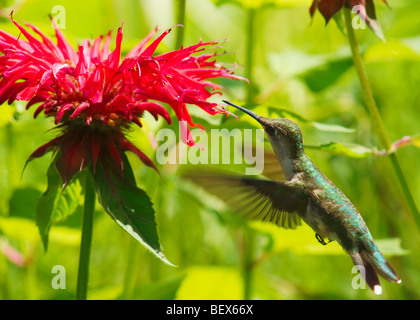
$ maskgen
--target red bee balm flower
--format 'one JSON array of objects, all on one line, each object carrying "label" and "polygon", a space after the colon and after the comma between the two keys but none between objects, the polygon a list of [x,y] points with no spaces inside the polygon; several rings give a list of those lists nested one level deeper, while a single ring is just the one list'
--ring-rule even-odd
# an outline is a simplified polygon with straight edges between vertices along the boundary
[{"label": "red bee balm flower", "polygon": [[[65,186],[75,174],[91,164],[95,168],[98,161],[111,160],[122,170],[121,152],[132,151],[147,165],[156,169],[152,161],[142,152],[125,138],[124,130],[133,122],[141,126],[139,118],[147,111],[157,119],[161,115],[169,124],[171,120],[168,111],[159,103],[165,103],[173,108],[178,119],[184,120],[191,126],[195,126],[189,115],[187,104],[194,104],[212,115],[225,111],[206,99],[222,88],[206,79],[224,77],[238,80],[243,78],[234,75],[227,69],[216,63],[215,57],[216,53],[193,56],[218,42],[200,42],[192,46],[154,56],[157,47],[171,29],[167,30],[149,45],[147,45],[157,30],[153,31],[121,60],[122,27],[118,29],[115,50],[111,52],[109,46],[111,39],[110,32],[104,39],[101,35],[92,42],[85,40],[76,51],[70,46],[59,29],[55,27],[57,45],[32,24],[27,25],[39,38],[33,35],[11,18],[26,40],[18,38],[0,30],[0,50],[4,55],[0,57],[0,104],[8,100],[9,105],[16,100],[28,101],[27,108],[35,104],[40,104],[34,113],[35,118],[42,111],[48,116],[55,117],[55,123],[62,131],[59,136],[36,150],[28,160],[39,157],[51,150],[59,151],[59,156],[55,163]],[[186,141],[190,145],[194,145],[194,141]]]}]

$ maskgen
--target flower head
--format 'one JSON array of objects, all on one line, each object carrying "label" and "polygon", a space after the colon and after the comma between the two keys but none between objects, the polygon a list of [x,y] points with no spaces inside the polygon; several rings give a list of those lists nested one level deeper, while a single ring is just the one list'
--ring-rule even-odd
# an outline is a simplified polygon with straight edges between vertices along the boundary
[{"label": "flower head", "polygon": [[[312,4],[310,8],[310,13],[312,17],[315,13],[316,9],[318,9],[325,19],[327,24],[331,18],[344,7],[352,10],[359,15],[359,16],[371,29],[380,39],[384,39],[384,38],[379,22],[377,21],[375,8],[373,0],[313,0]],[[387,0],[378,0],[380,1],[387,4]]]},{"label": "flower head", "polygon": [[[187,104],[194,104],[212,115],[225,111],[207,99],[222,88],[208,80],[219,77],[242,79],[215,61],[216,53],[201,53],[210,46],[215,46],[217,42],[200,42],[194,45],[158,55],[154,54],[158,46],[171,29],[164,32],[156,39],[149,44],[157,29],[152,32],[121,60],[121,47],[123,35],[122,26],[118,29],[115,49],[110,51],[111,32],[106,37],[100,36],[92,42],[85,40],[76,50],[69,44],[60,30],[55,28],[57,43],[53,42],[34,25],[27,24],[32,33],[10,18],[22,34],[18,38],[0,30],[0,50],[3,54],[0,58],[0,104],[17,100],[28,101],[27,108],[37,104],[34,116],[38,116],[42,112],[50,117],[54,117],[56,126],[61,128],[61,135],[36,150],[28,160],[41,156],[51,149],[61,152],[56,164],[65,185],[70,181],[74,174],[91,164],[95,167],[99,158],[110,158],[122,169],[120,152],[129,151],[136,153],[145,164],[155,168],[153,162],[143,153],[126,139],[123,131],[133,122],[141,127],[141,118],[146,111],[152,114],[156,119],[161,115],[169,124],[171,120],[169,113],[161,103],[166,103],[174,110],[178,119],[185,121],[191,126],[197,126],[192,121],[187,108]],[[185,140],[190,145],[195,143],[190,140]]]}]

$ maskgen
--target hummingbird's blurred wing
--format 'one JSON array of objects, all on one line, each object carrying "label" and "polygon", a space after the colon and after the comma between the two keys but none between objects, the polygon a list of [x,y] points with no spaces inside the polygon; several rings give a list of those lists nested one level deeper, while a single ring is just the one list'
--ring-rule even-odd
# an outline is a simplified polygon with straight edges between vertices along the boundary
[{"label": "hummingbird's blurred wing", "polygon": [[[271,147],[264,147],[263,158],[264,156],[264,166],[263,170],[262,175],[270,179],[275,180],[282,181],[286,180],[281,166],[278,160]],[[252,148],[243,148],[242,153],[245,159],[249,162],[256,161],[252,157],[259,156],[257,150],[254,145]]]},{"label": "hummingbird's blurred wing", "polygon": [[181,175],[192,181],[203,188],[208,192],[221,199],[236,211],[252,219],[274,222],[279,226],[288,229],[294,229],[301,224],[300,214],[305,212],[308,201],[308,196],[300,189],[285,182],[258,179],[245,176],[240,176],[220,171],[195,170],[197,171],[187,172]]}]

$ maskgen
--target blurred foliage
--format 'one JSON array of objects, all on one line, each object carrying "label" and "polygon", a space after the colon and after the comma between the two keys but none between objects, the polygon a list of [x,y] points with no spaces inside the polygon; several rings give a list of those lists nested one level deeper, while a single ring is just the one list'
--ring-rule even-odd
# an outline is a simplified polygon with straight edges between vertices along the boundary
[{"label": "blurred foliage", "polygon": [[[236,74],[245,75],[247,27],[246,16],[250,5],[256,10],[253,58],[255,104],[262,105],[255,111],[263,115],[283,115],[296,120],[302,127],[308,154],[320,168],[358,207],[377,242],[402,278],[403,285],[383,283],[383,296],[377,297],[368,290],[355,290],[350,286],[353,277],[351,260],[336,243],[320,246],[309,227],[303,226],[294,231],[283,230],[266,223],[245,223],[221,202],[179,177],[179,165],[161,165],[162,178],[128,154],[138,183],[152,198],[157,215],[159,236],[166,256],[177,268],[163,264],[111,221],[98,204],[95,216],[89,299],[242,299],[244,290],[245,232],[253,233],[251,299],[420,299],[420,265],[419,238],[387,157],[374,157],[371,151],[379,144],[372,132],[368,116],[362,102],[359,82],[352,66],[347,40],[335,23],[326,26],[319,13],[311,20],[309,14],[310,1],[229,1],[187,0],[183,42],[188,45],[200,40],[227,39],[219,51],[227,53],[219,58],[227,64],[238,63]],[[74,209],[74,214],[53,223],[46,253],[34,220],[38,196],[46,191],[49,156],[30,162],[21,177],[26,160],[33,150],[53,137],[52,122],[44,118],[32,119],[32,112],[23,112],[25,104],[17,103],[13,106],[1,105],[0,122],[0,258],[0,299],[74,299],[80,239],[81,205]],[[405,136],[415,136],[412,143],[418,146],[420,93],[420,25],[419,21],[420,3],[415,0],[390,1],[391,10],[378,2],[377,11],[387,42],[383,43],[367,30],[357,30],[373,91],[391,139],[395,141]],[[118,28],[124,20],[124,53],[131,48],[158,24],[163,30],[176,24],[174,11],[178,1],[164,0],[89,1],[65,0],[60,3],[66,11],[66,37],[74,44]],[[53,32],[48,16],[52,11],[52,2],[44,0],[1,0],[2,11],[13,11],[16,21],[33,23],[51,36]],[[418,205],[420,197],[419,149],[411,145],[398,150],[401,164]],[[152,158],[155,151],[153,137],[163,126],[178,132],[177,123],[169,125],[146,118],[144,129],[130,132],[130,139]],[[210,129],[258,128],[248,117],[205,117],[201,111],[193,112],[193,120]],[[224,99],[244,101],[247,90],[247,83],[224,80],[220,83],[225,86]],[[51,284],[55,264],[66,267],[66,290],[53,289]],[[1,29],[17,35],[16,28],[2,16]],[[173,48],[176,38],[169,35],[160,49]],[[243,173],[244,165],[220,165]],[[22,265],[14,258],[22,256]],[[220,150],[208,150],[210,155]]]}]

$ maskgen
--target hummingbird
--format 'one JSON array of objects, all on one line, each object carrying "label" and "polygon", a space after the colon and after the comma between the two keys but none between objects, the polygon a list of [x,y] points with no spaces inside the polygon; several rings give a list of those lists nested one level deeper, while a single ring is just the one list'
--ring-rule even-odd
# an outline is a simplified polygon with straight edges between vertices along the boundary
[{"label": "hummingbird", "polygon": [[[401,280],[391,265],[379,250],[364,220],[356,208],[340,189],[333,184],[318,168],[304,152],[303,136],[300,128],[295,122],[285,118],[269,118],[263,117],[238,105],[223,100],[223,102],[242,111],[253,118],[262,126],[274,152],[275,157],[282,170],[285,180],[268,180],[245,176],[239,176],[231,174],[217,174],[213,173],[206,179],[194,179],[200,183],[205,180],[210,183],[203,185],[205,189],[224,200],[236,210],[257,219],[270,221],[285,229],[294,229],[301,224],[301,219],[314,230],[316,238],[321,244],[326,245],[326,239],[330,241],[337,241],[349,255],[369,286],[375,294],[382,294],[382,289],[378,275],[391,282],[401,283]],[[232,196],[234,189],[239,197]]]}]

